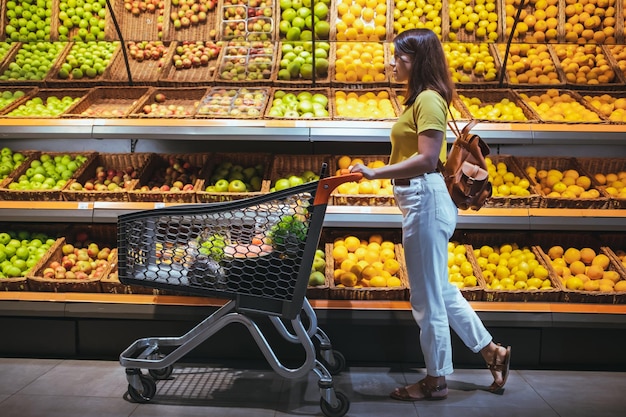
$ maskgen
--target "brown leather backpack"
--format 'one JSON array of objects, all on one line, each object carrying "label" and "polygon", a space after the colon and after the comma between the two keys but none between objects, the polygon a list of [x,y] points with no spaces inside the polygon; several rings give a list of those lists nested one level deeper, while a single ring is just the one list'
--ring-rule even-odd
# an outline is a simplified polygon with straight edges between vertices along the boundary
[{"label": "brown leather backpack", "polygon": [[489,146],[477,135],[470,133],[471,128],[476,124],[477,120],[472,120],[460,131],[454,119],[448,124],[456,138],[447,156],[446,164],[439,161],[439,170],[443,175],[450,194],[457,207],[464,210],[470,209],[478,210],[484,205],[486,200],[492,195],[492,186],[489,181],[485,158],[490,152]]}]

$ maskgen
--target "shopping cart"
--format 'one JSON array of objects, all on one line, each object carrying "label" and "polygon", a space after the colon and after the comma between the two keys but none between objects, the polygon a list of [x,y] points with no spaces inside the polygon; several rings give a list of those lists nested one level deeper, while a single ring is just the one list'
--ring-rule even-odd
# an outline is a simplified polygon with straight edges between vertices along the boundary
[{"label": "shopping cart", "polygon": [[[138,339],[120,354],[120,364],[126,368],[129,397],[136,402],[149,402],[156,394],[156,380],[170,378],[174,363],[229,323],[241,323],[247,328],[274,371],[286,378],[299,378],[313,371],[317,376],[321,396],[320,405],[322,412],[329,417],[341,417],[347,413],[350,403],[346,395],[334,389],[332,375],[341,371],[346,364],[342,353],[332,350],[329,338],[317,325],[317,316],[305,296],[313,261],[318,245],[330,192],[341,183],[361,179],[361,173],[335,177],[329,177],[280,191],[240,200],[200,205],[184,205],[125,214],[118,217],[118,267],[120,281],[125,284],[134,284],[165,290],[227,299],[226,303],[181,337],[152,337]],[[294,368],[286,367],[277,357],[256,321],[261,318],[268,318],[280,335],[289,342],[301,345],[305,353],[302,365]],[[147,369],[149,375],[144,375],[140,369]]]}]

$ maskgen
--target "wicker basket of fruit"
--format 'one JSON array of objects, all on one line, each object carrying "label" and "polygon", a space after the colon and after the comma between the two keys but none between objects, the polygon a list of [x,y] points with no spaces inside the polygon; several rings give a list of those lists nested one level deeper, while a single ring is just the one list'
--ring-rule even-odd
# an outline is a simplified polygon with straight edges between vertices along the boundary
[{"label": "wicker basket of fruit", "polygon": [[[565,44],[556,44],[549,47],[553,48],[558,61],[556,63],[558,68],[563,72],[566,84],[569,88],[578,89],[596,89],[600,88],[619,89],[623,88],[624,84],[624,77],[613,58],[609,50],[603,45],[589,44],[585,45]],[[579,63],[582,58],[587,65],[587,72],[581,70]]]},{"label": "wicker basket of fruit", "polygon": [[20,100],[12,103],[4,108],[0,113],[0,118],[59,118],[65,113],[71,111],[73,107],[84,97],[89,93],[90,89],[75,88],[73,89],[39,89],[24,100]]},{"label": "wicker basket of fruit", "polygon": [[393,12],[394,8],[389,4],[379,4],[373,7],[366,8],[349,0],[338,0],[332,2],[329,15],[330,25],[330,41],[355,41],[363,39],[373,42],[381,42],[390,41],[394,38],[393,25]]},{"label": "wicker basket of fruit", "polygon": [[485,202],[485,207],[505,208],[524,207],[531,207],[536,208],[540,206],[541,197],[533,185],[534,183],[519,165],[513,156],[509,155],[498,155],[489,155],[486,159],[489,175],[489,179],[493,186],[493,191],[492,196]]},{"label": "wicker basket of fruit", "polygon": [[329,120],[333,112],[330,88],[307,88],[309,89],[284,88],[276,87],[271,92],[271,98],[265,112],[265,119],[285,119],[298,120],[302,119]]},{"label": "wicker basket of fruit", "polygon": [[203,98],[207,94],[207,89],[203,87],[185,87],[183,88],[154,88],[149,92],[143,96],[128,117],[133,118],[193,118]]},{"label": "wicker basket of fruit", "polygon": [[[481,13],[477,10],[479,3],[475,1],[469,0],[464,8],[460,8],[455,5],[456,10],[451,16],[446,12],[442,13],[441,19],[442,23],[442,29],[441,34],[443,40],[454,42],[468,42],[472,43],[485,42],[491,43],[501,41],[504,37],[504,3],[496,2],[490,3],[495,6],[495,9],[490,11],[483,9],[483,11],[488,11],[488,13]],[[478,18],[474,21],[474,19],[469,21],[461,20],[463,15],[472,14]],[[450,12],[453,12],[453,5],[449,1]],[[469,10],[465,8],[468,7],[471,9],[470,13],[466,14]]]},{"label": "wicker basket of fruit", "polygon": [[621,124],[626,123],[626,91],[596,90],[592,90],[588,91],[581,91],[580,94],[587,104],[595,109],[611,123]]},{"label": "wicker basket of fruit", "polygon": [[458,232],[450,240],[448,244],[448,257],[449,261],[448,270],[448,279],[451,284],[459,288],[464,298],[469,301],[480,301],[484,299],[485,283],[481,273],[480,267],[477,262],[475,257],[472,253],[472,246],[463,242],[464,236]]},{"label": "wicker basket of fruit", "polygon": [[[455,239],[465,243],[468,247],[466,251],[466,257],[474,266],[478,266],[478,280],[484,284],[484,301],[520,301],[524,302],[535,301],[551,302],[560,300],[561,291],[533,249],[533,236],[526,232],[519,232],[507,233],[506,237],[489,232],[465,232],[456,234]],[[504,258],[507,262],[500,262]]]},{"label": "wicker basket of fruit", "polygon": [[[197,0],[191,3],[197,5],[191,8],[184,7],[184,3],[167,2],[165,18],[168,22],[163,25],[163,40],[170,41],[201,40],[216,39],[217,35],[219,13],[218,0]],[[185,13],[182,17],[180,13]]]},{"label": "wicker basket of fruit", "polygon": [[[539,44],[525,43],[515,44],[510,45],[509,54],[506,64],[505,77],[506,84],[510,87],[533,88],[563,88],[565,85],[565,76],[560,68],[555,64],[558,60],[553,49],[546,44]],[[495,44],[491,46],[495,51],[500,69],[503,65],[503,61],[506,50],[506,44]]]},{"label": "wicker basket of fruit", "polygon": [[575,161],[594,179],[594,183],[608,195],[609,199],[609,208],[618,209],[622,209],[626,208],[626,158],[579,158]]},{"label": "wicker basket of fruit", "polygon": [[[121,43],[116,41],[114,42],[83,42],[80,41],[71,43],[71,47],[65,49],[60,56],[53,69],[48,75],[45,80],[45,84],[47,88],[86,88],[100,86],[104,86],[114,84],[110,76],[110,65],[115,60],[116,56],[121,54]],[[94,63],[91,66],[83,63],[88,62]]]},{"label": "wicker basket of fruit", "polygon": [[68,201],[90,201],[125,202],[129,201],[128,190],[134,187],[153,154],[149,153],[99,153],[90,162],[82,173],[74,179],[71,179],[62,191],[63,198]]},{"label": "wicker basket of fruit", "polygon": [[455,83],[456,88],[487,89],[498,88],[500,85],[499,81],[500,65],[499,60],[495,57],[496,52],[493,45],[484,42],[476,44],[465,42],[443,43],[444,50],[451,73],[453,82]]},{"label": "wicker basket of fruit", "polygon": [[10,181],[5,183],[5,187],[0,190],[0,200],[9,201],[13,200],[24,201],[62,201],[62,190],[69,182],[82,174],[86,167],[97,157],[97,152],[69,153],[51,153],[43,152],[35,158],[31,158],[29,163],[23,164],[14,172],[14,176]]},{"label": "wicker basket of fruit", "polygon": [[[309,279],[309,283],[306,292],[306,297],[310,299],[329,299],[329,291],[331,284],[330,278],[326,273],[326,263],[327,255],[325,249],[318,249],[315,253],[312,269]],[[323,243],[320,247],[324,247]]]},{"label": "wicker basket of fruit", "polygon": [[3,275],[0,279],[0,291],[25,291],[29,290],[27,275],[33,270],[46,261],[60,240],[58,236],[62,228],[56,225],[41,224],[36,226],[30,226],[10,224],[3,224],[0,228],[0,242],[3,246],[3,254],[8,255],[3,270]]},{"label": "wicker basket of fruit", "polygon": [[224,85],[248,87],[257,86],[270,86],[272,81],[273,71],[277,71],[277,66],[276,61],[277,57],[276,50],[277,46],[273,43],[269,41],[238,41],[232,40],[225,43],[220,54],[218,67],[215,79],[216,85]]},{"label": "wicker basket of fruit", "polygon": [[[169,24],[170,8],[170,2],[144,2],[143,8],[128,1],[117,1],[112,4],[113,10],[121,32],[121,35],[126,42],[133,41],[140,41],[144,39],[163,39],[165,25]],[[117,31],[113,24],[105,24],[105,36],[107,40],[120,40]],[[167,21],[164,22],[158,22],[160,15]],[[107,15],[111,14],[106,10]]]},{"label": "wicker basket of fruit", "polygon": [[[331,49],[331,62],[335,62],[330,68],[330,82],[332,87],[341,88],[352,88],[356,85],[365,89],[371,89],[379,87],[389,87],[391,84],[391,69],[389,65],[390,59],[389,45],[376,42],[336,42]],[[358,53],[362,65],[354,65],[352,62],[352,56]]]},{"label": "wicker basket of fruit", "polygon": [[95,87],[88,93],[67,112],[61,116],[65,118],[125,118],[135,109],[142,98],[150,91],[149,87]]},{"label": "wicker basket of fruit", "polygon": [[332,116],[333,120],[395,120],[403,112],[391,98],[392,94],[390,88],[380,88],[378,89],[335,89],[331,90],[330,105],[333,111]]},{"label": "wicker basket of fruit", "polygon": [[218,6],[218,38],[222,41],[277,41],[278,23],[281,16],[281,11],[277,4],[271,0],[256,0],[244,1],[220,0]]},{"label": "wicker basket of fruit", "polygon": [[326,277],[330,283],[329,294],[329,299],[366,300],[408,300],[409,287],[402,257],[401,236],[397,231],[385,231],[377,232],[334,229],[323,233],[321,239],[325,244]]},{"label": "wicker basket of fruit", "polygon": [[[320,87],[330,86],[330,69],[329,62],[332,62],[331,51],[333,47],[329,41],[315,41],[315,51],[311,50],[313,46],[312,42],[296,42],[282,41],[278,47],[280,52],[277,69],[272,75],[272,84],[277,87],[301,88],[304,83],[311,83],[313,86]],[[301,59],[310,59],[309,63],[301,63]]]},{"label": "wicker basket of fruit", "polygon": [[[539,245],[535,247],[543,260],[552,278],[556,282],[563,294],[562,301],[569,302],[592,303],[605,303],[612,304],[616,303],[616,284],[619,292],[623,292],[624,284],[617,284],[625,278],[618,264],[610,254],[610,249],[602,245],[598,239],[592,239],[586,235],[577,234],[570,239],[559,238],[561,242],[555,242],[553,238],[548,240],[548,244]],[[623,303],[625,294],[620,294]]]},{"label": "wicker basket of fruit", "polygon": [[32,150],[22,151],[15,151],[8,147],[5,147],[0,150],[0,156],[4,157],[4,159],[0,161],[0,191],[8,185],[12,181],[21,165],[26,164],[30,165],[31,160],[39,156],[41,152]]},{"label": "wicker basket of fruit", "polygon": [[211,153],[194,153],[190,154],[154,154],[149,160],[132,189],[128,191],[130,202],[154,202],[177,203],[191,203],[196,202],[196,194],[200,189],[202,182],[201,176],[203,167],[211,157]]},{"label": "wicker basket of fruit", "polygon": [[548,158],[532,157],[516,157],[516,161],[532,182],[536,193],[540,195],[540,208],[609,208],[609,196],[600,186],[592,175],[577,163],[576,158],[566,157],[552,157]]},{"label": "wicker basket of fruit", "polygon": [[492,89],[488,90],[482,89],[457,89],[458,99],[472,118],[491,122],[502,123],[528,123],[537,122],[539,119],[538,115],[530,108],[516,95],[509,89]]},{"label": "wicker basket of fruit", "polygon": [[258,119],[263,115],[270,96],[271,87],[227,87],[212,87],[202,100],[195,115],[195,118],[203,118],[220,119],[224,118],[233,119]]},{"label": "wicker basket of fruit", "polygon": [[[542,43],[562,41],[563,37],[564,15],[565,4],[559,2],[554,4],[546,5],[545,7],[537,8],[534,2],[528,2],[523,5],[520,21],[523,25],[518,25],[512,39],[512,44],[527,43]],[[502,36],[496,41],[505,43],[509,38],[512,27],[513,19],[518,12],[519,4],[512,7],[505,2],[500,10],[499,20],[502,20],[503,28]]]},{"label": "wicker basket of fruit", "polygon": [[112,62],[109,67],[109,79],[116,84],[126,84],[136,86],[157,86],[158,82],[167,66],[167,62],[173,59],[175,54],[176,42],[151,41],[130,41],[125,43],[127,50],[128,67],[123,53],[118,53]]},{"label": "wicker basket of fruit", "polygon": [[606,123],[606,118],[604,117],[584,100],[579,94],[571,90],[559,90],[553,88],[549,89],[521,90],[511,90],[520,97],[522,101],[538,115],[540,121],[544,123]]},{"label": "wicker basket of fruit", "polygon": [[[0,85],[9,86],[14,86],[18,84],[25,87],[44,87],[46,78],[53,69],[57,61],[65,49],[70,48],[70,44],[66,42],[16,42],[18,47],[10,50],[5,56],[0,67]],[[41,62],[39,68],[34,72],[24,66],[31,64],[27,60],[34,60]]]},{"label": "wicker basket of fruit", "polygon": [[214,153],[202,170],[201,183],[197,192],[197,201],[201,203],[209,203],[229,201],[247,198],[269,192],[269,177],[271,170],[272,156],[267,153]]},{"label": "wicker basket of fruit", "polygon": [[[345,206],[395,206],[396,203],[393,194],[393,188],[391,180],[369,180],[363,179],[358,182],[349,182],[342,184],[331,193],[331,204]],[[379,155],[370,155],[350,156],[344,155],[334,157],[331,161],[330,172],[339,175],[345,174],[349,172],[349,166],[353,166],[357,163],[362,163],[374,167],[386,165],[389,160],[389,156]]]},{"label": "wicker basket of fruit", "polygon": [[158,85],[165,87],[205,87],[213,84],[215,78],[217,65],[221,54],[222,45],[211,40],[206,41],[180,41],[176,43],[171,56],[167,56],[161,73],[158,79]]}]

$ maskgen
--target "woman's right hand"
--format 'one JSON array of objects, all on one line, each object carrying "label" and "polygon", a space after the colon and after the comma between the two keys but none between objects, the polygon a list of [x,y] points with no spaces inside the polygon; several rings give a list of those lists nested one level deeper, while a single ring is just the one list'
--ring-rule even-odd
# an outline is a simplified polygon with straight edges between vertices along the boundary
[{"label": "woman's right hand", "polygon": [[357,163],[357,164],[350,168],[350,172],[355,173],[362,173],[365,178],[368,179],[373,179],[375,175],[375,170],[364,165],[359,163]]}]

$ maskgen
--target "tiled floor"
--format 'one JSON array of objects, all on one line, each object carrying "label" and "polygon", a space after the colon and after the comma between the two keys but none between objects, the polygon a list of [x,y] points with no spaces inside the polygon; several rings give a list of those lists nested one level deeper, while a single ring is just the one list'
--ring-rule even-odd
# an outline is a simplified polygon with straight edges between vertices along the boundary
[{"label": "tiled floor", "polygon": [[[0,358],[0,417],[146,417],[150,416],[171,417],[248,417],[323,416],[319,406],[320,396],[315,373],[299,379],[287,379],[279,376],[265,364],[259,363],[248,367],[177,364],[171,379],[157,382],[157,392],[151,403],[137,404],[126,399],[127,383],[123,367],[114,361],[29,359]],[[346,416],[463,417],[481,416],[534,417],[621,417],[626,415],[626,373],[601,372],[513,370],[504,393],[499,396],[483,391],[490,381],[489,371],[476,369],[458,369],[448,380],[450,390],[448,399],[440,402],[415,403],[394,401],[387,396],[393,388],[421,378],[423,370],[404,367],[358,367],[352,366],[334,378],[335,388],[350,398],[350,409]]]}]

